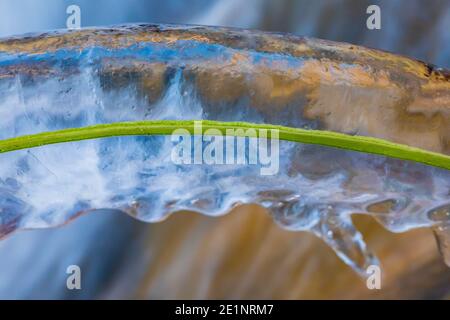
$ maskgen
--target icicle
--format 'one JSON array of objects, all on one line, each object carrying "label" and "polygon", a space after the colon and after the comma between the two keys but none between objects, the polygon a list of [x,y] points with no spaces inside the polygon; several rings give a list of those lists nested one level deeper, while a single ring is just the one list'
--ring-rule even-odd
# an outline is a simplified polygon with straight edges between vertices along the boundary
[{"label": "icicle", "polygon": [[307,231],[312,232],[325,241],[336,253],[344,262],[350,266],[363,277],[367,276],[366,272],[369,266],[374,265],[379,265],[379,260],[368,249],[360,232],[356,230],[351,220],[350,215],[338,215],[335,208],[330,205],[326,206],[315,203],[309,203],[299,197],[295,198],[290,195],[282,201],[277,201],[266,194],[263,203],[270,210],[275,221],[285,228],[296,231]]},{"label": "icicle", "polygon": [[336,253],[343,261],[364,277],[368,276],[366,272],[369,266],[374,265],[379,265],[378,259],[367,247],[360,232],[353,225],[350,215],[346,215],[340,216],[335,214],[331,214],[322,221],[315,229],[315,233],[325,241]]},{"label": "icicle", "polygon": [[450,267],[450,204],[439,207],[430,211],[428,215],[431,220],[439,222],[439,224],[433,228],[439,250],[443,258],[446,265]]},{"label": "icicle", "polygon": [[447,225],[439,226],[433,228],[436,238],[439,250],[443,258],[446,265],[450,267],[450,224],[445,224]]}]

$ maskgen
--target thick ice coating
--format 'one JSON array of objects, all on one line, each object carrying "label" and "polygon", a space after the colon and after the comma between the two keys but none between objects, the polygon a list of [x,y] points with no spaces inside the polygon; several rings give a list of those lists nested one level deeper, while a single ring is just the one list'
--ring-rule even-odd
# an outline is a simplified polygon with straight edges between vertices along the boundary
[{"label": "thick ice coating", "polygon": [[[131,25],[9,38],[0,41],[0,139],[60,129],[123,121],[150,119],[204,119],[277,124],[377,137],[450,155],[450,82],[448,72],[405,57],[351,45],[286,35],[244,30],[187,26]],[[260,164],[198,165],[175,164],[170,157],[174,144],[169,137],[130,136],[59,144],[0,154],[0,237],[17,229],[49,227],[64,223],[84,212],[104,208],[120,209],[144,221],[158,221],[175,211],[186,209],[209,215],[221,215],[238,203],[257,203],[268,209],[275,221],[286,229],[311,231],[327,242],[345,262],[363,275],[367,266],[378,263],[351,222],[351,213],[371,214],[390,231],[399,232],[428,225],[435,229],[442,253],[449,265],[450,171],[411,162],[320,146],[279,141],[279,171],[274,175],[261,175]]]}]

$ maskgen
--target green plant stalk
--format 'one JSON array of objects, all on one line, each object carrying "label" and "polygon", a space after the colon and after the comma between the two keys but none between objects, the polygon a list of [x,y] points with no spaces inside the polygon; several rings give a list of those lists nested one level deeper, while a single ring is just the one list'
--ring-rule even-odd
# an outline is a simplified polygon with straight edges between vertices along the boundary
[{"label": "green plant stalk", "polygon": [[[278,130],[280,140],[319,145],[386,156],[403,160],[409,160],[445,169],[450,170],[450,156],[371,137],[349,135],[335,132],[315,130],[310,130],[274,125],[249,123],[245,122],[225,122],[205,120],[201,120],[202,134],[207,135],[216,135],[207,132],[208,129],[218,129],[223,135],[246,136],[245,130],[254,128],[259,138],[261,128],[267,130],[270,137],[270,130]],[[194,120],[154,120],[147,121],[123,122],[90,126],[78,128],[74,128],[21,136],[0,141],[0,153],[1,153],[59,143],[118,136],[159,135],[170,135],[177,129],[184,129],[195,135],[195,122],[201,122]]]}]

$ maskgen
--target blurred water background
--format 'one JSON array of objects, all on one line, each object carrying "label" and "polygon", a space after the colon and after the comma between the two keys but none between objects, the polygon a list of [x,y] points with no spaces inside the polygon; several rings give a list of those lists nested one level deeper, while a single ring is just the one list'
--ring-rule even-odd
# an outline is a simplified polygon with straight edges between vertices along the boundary
[{"label": "blurred water background", "polygon": [[[310,235],[290,233],[280,229],[261,213],[262,209],[248,206],[226,217],[214,219],[187,213],[156,225],[146,225],[116,212],[104,212],[85,216],[66,226],[52,230],[37,230],[18,233],[0,242],[0,298],[203,298],[349,298],[372,297],[373,293],[367,292],[360,280],[337,259],[331,251]],[[247,0],[194,0],[190,1],[172,0],[159,1],[137,0],[44,0],[1,0],[0,5],[0,36],[64,28],[67,19],[66,8],[72,4],[81,6],[81,26],[95,26],[139,22],[219,25],[285,32],[339,41],[344,41],[403,54],[444,67],[450,67],[450,0],[393,0],[377,1],[355,0]],[[402,297],[427,298],[448,296],[450,274],[438,259],[431,234],[425,230],[415,231],[408,235],[393,236],[388,234],[372,222],[362,219],[359,223],[388,269],[389,290],[377,294],[381,297]],[[69,291],[66,287],[66,267],[71,264],[80,265],[82,270],[82,290]],[[382,30],[368,30],[366,26],[366,8],[371,4],[381,5]],[[228,230],[235,230],[236,236],[231,240],[228,236]],[[421,281],[414,276],[421,271]]]}]

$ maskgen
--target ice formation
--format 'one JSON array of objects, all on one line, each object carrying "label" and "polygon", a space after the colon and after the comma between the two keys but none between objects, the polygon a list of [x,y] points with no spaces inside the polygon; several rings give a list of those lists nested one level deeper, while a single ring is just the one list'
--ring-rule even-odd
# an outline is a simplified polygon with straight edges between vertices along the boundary
[{"label": "ice formation", "polygon": [[[450,155],[450,84],[448,72],[405,57],[351,45],[286,35],[245,30],[189,26],[130,25],[114,27],[55,32],[0,40],[0,139],[59,129],[123,121],[150,119],[203,119],[278,124],[295,127],[310,128],[377,137]],[[239,203],[256,203],[268,209],[276,222],[286,229],[310,231],[326,241],[346,263],[363,275],[369,265],[379,263],[353,225],[351,215],[355,213],[369,214],[394,233],[430,225],[435,231],[446,263],[450,265],[450,171],[407,161],[319,146],[280,141],[280,171],[274,176],[260,175],[260,165],[177,165],[170,159],[173,143],[168,136],[131,136],[109,138],[59,144],[0,154],[0,238],[18,229],[51,227],[62,224],[85,212],[105,208],[119,209],[141,220],[151,222],[160,221],[176,210],[192,210],[212,216],[224,214]]]}]

